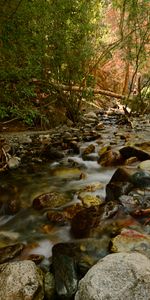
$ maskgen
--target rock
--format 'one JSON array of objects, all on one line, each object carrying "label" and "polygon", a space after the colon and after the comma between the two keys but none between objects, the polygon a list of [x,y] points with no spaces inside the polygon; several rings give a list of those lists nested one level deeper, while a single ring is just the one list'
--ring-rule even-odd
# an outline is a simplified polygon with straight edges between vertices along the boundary
[{"label": "rock", "polygon": [[[94,131],[91,131],[87,133],[86,131],[83,135],[83,141],[88,142],[94,141],[95,140],[101,137],[101,136],[98,132]],[[89,126],[90,127],[91,127],[90,123]]]},{"label": "rock", "polygon": [[105,235],[98,239],[93,238],[87,239],[76,240],[72,242],[60,243],[55,245],[52,250],[53,254],[52,258],[54,271],[55,279],[57,294],[64,297],[64,299],[68,299],[70,297],[76,292],[77,288],[78,278],[82,276],[101,258],[108,254],[109,244],[111,239]]},{"label": "rock", "polygon": [[64,208],[63,209],[63,213],[65,214],[65,218],[68,218],[66,219],[71,220],[77,213],[83,209],[83,205],[79,204],[81,203],[75,203],[77,204],[73,204]]},{"label": "rock", "polygon": [[19,237],[20,236],[18,232],[2,231],[0,231],[0,243],[1,247],[4,247],[9,245],[14,244],[16,243]]},{"label": "rock", "polygon": [[46,208],[53,208],[60,207],[68,202],[71,199],[66,199],[68,198],[63,195],[64,194],[60,194],[55,192],[51,192],[49,193],[43,194],[37,197],[33,200],[33,207],[38,210]]},{"label": "rock", "polygon": [[136,253],[119,253],[115,254],[111,254],[102,259],[94,266],[90,269],[83,279],[79,283],[78,291],[75,296],[75,300],[104,300],[108,299],[113,300],[137,300],[150,299],[150,260],[142,254]]},{"label": "rock", "polygon": [[150,171],[150,160],[146,160],[144,161],[139,164],[139,168],[145,171]]},{"label": "rock", "polygon": [[150,257],[150,236],[139,232],[135,230],[127,229],[123,229],[121,232],[121,234],[112,239],[112,244],[111,251],[114,252],[122,252],[137,251],[141,253],[146,255],[149,259]]},{"label": "rock", "polygon": [[131,157],[136,157],[141,161],[148,160],[150,159],[150,155],[149,153],[139,149],[135,147],[130,146],[126,146],[126,147],[121,148],[119,151],[123,158],[125,160]]},{"label": "rock", "polygon": [[108,219],[108,218],[112,218],[116,216],[119,210],[119,205],[113,202],[109,202],[100,205],[92,206],[83,209],[76,214],[71,221],[71,231],[74,237],[79,238],[92,237],[97,230],[101,225],[101,222]]},{"label": "rock", "polygon": [[104,186],[104,184],[99,182],[94,182],[96,183],[92,183],[90,184],[85,186],[79,190],[79,195],[85,192],[95,192],[95,191],[103,188]]},{"label": "rock", "polygon": [[41,157],[43,158],[43,157],[50,160],[55,160],[64,158],[65,154],[64,156],[64,153],[56,148],[52,147],[50,143],[49,145],[45,145],[45,146],[41,153]]},{"label": "rock", "polygon": [[134,145],[142,150],[147,151],[145,152],[150,153],[150,141],[145,141],[141,143],[137,143]]},{"label": "rock", "polygon": [[77,284],[78,282],[76,270],[76,263],[74,259],[73,258],[73,252],[71,255],[70,250],[70,248],[64,246],[63,250],[62,248],[62,244],[57,244],[53,247],[52,251],[53,255],[52,256],[52,260],[54,271],[55,283],[56,287],[56,291],[58,295],[65,298],[66,299],[72,297],[75,293],[77,289]]},{"label": "rock", "polygon": [[91,229],[92,229],[98,226],[100,221],[100,217],[104,210],[104,208],[105,207],[101,206],[101,210],[100,212],[100,208],[97,204],[97,206],[92,206],[84,209],[78,212],[73,218],[71,222],[71,231],[74,237],[78,238],[82,238],[89,237]]},{"label": "rock", "polygon": [[86,118],[89,118],[92,119],[90,118],[95,119],[97,120],[98,118],[96,114],[97,113],[95,113],[92,111],[86,114],[85,115]]},{"label": "rock", "polygon": [[100,130],[104,128],[104,124],[101,122],[99,122],[96,126],[96,130]]},{"label": "rock", "polygon": [[80,201],[81,200],[84,207],[87,207],[99,205],[103,203],[103,200],[100,199],[100,197],[88,194],[83,194],[85,195],[80,194],[79,197]]},{"label": "rock", "polygon": [[44,299],[43,282],[43,275],[39,268],[31,261],[26,260],[24,261],[19,261],[15,262],[7,263],[0,265],[0,299],[11,300],[40,300]]},{"label": "rock", "polygon": [[53,274],[49,272],[48,271],[45,275],[44,280],[44,299],[47,300],[54,300],[55,290],[55,280]]},{"label": "rock", "polygon": [[0,248],[0,264],[5,263],[3,262],[7,262],[20,254],[24,248],[24,244],[18,243],[19,244],[15,244]]},{"label": "rock", "polygon": [[109,201],[118,200],[120,196],[125,195],[131,195],[132,192],[132,195],[135,188],[142,189],[148,189],[150,186],[150,172],[145,172],[141,170],[137,171],[137,172],[130,170],[130,172],[128,171],[124,168],[118,168],[107,185],[106,186],[106,200]]},{"label": "rock", "polygon": [[55,176],[62,178],[69,179],[80,179],[81,170],[78,168],[73,168],[61,167],[59,168],[58,168],[52,172],[52,175]]},{"label": "rock", "polygon": [[138,201],[137,197],[136,197],[129,195],[123,195],[119,197],[119,200],[122,205],[125,209],[125,210],[127,213],[131,213],[138,209],[140,209],[141,205],[140,206],[140,201]]},{"label": "rock", "polygon": [[57,225],[65,225],[67,221],[67,219],[65,213],[61,211],[50,211],[47,213],[47,217],[50,222]]},{"label": "rock", "polygon": [[130,165],[136,163],[137,163],[138,160],[137,157],[131,157],[127,159],[126,159],[124,163],[126,165]]},{"label": "rock", "polygon": [[19,157],[13,156],[14,157],[10,157],[10,158],[7,163],[7,164],[10,169],[14,169],[18,167],[20,165],[21,159]]},{"label": "rock", "polygon": [[19,139],[20,139],[20,143],[23,144],[31,144],[32,142],[32,140],[30,136],[26,135],[24,135],[22,134]]},{"label": "rock", "polygon": [[112,166],[120,164],[122,162],[122,158],[119,152],[115,152],[111,149],[110,149],[108,150],[107,150],[101,154],[100,155],[98,161],[98,163],[102,165],[103,166]]},{"label": "rock", "polygon": [[107,201],[111,201],[118,200],[120,196],[125,195],[126,195],[133,189],[133,185],[131,182],[131,176],[128,171],[124,168],[118,168],[113,175],[109,182],[106,186],[106,199]]},{"label": "rock", "polygon": [[52,141],[51,140],[50,134],[43,134],[39,135],[39,141],[43,144],[48,144]]},{"label": "rock", "polygon": [[95,151],[95,145],[91,144],[87,146],[83,151],[82,155],[83,157],[89,154],[90,154]]},{"label": "rock", "polygon": [[41,263],[44,258],[44,256],[39,254],[28,254],[30,255],[22,256],[21,259],[24,260],[30,260],[34,262],[34,263],[38,265],[39,264]]},{"label": "rock", "polygon": [[145,188],[150,187],[150,172],[146,172],[141,170],[142,171],[135,172],[132,176],[131,174],[130,180],[135,187],[140,188]]},{"label": "rock", "polygon": [[120,197],[120,196],[124,195],[128,195],[129,192],[133,189],[133,185],[129,182],[111,182],[106,185],[106,200],[109,201],[115,201],[119,199]]},{"label": "rock", "polygon": [[104,234],[102,235],[101,233],[101,235],[98,239],[96,238],[91,238],[83,239],[75,241],[76,246],[78,251],[78,255],[75,258],[77,262],[78,269],[81,275],[83,276],[99,259],[104,257],[109,254],[109,250],[110,238],[108,235]]},{"label": "rock", "polygon": [[69,143],[69,145],[73,151],[73,153],[78,154],[80,153],[80,146],[78,142],[76,141],[71,140]]}]

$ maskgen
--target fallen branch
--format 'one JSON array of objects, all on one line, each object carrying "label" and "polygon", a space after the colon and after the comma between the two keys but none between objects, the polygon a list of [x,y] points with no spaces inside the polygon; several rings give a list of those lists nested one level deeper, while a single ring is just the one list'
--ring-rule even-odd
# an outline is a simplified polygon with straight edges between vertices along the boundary
[{"label": "fallen branch", "polygon": [[82,87],[75,86],[59,85],[55,85],[55,88],[59,88],[57,89],[66,91],[81,92],[85,91],[89,92],[92,92],[94,95],[99,94],[105,95],[111,97],[113,97],[119,99],[124,99],[126,98],[125,95],[118,94],[111,91],[110,91],[99,89],[86,88],[86,89]]}]

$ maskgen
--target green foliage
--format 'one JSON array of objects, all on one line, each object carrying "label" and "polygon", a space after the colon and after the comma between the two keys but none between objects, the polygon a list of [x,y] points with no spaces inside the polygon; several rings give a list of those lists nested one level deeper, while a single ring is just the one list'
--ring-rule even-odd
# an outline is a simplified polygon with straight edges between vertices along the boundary
[{"label": "green foliage", "polygon": [[0,120],[2,120],[9,116],[8,111],[6,106],[2,105],[0,107]]},{"label": "green foliage", "polygon": [[49,45],[47,53],[49,57],[51,69],[51,74],[54,79],[58,82],[62,82],[68,84],[73,84],[80,83],[85,73],[88,68],[90,61],[92,57],[95,53],[100,43],[100,35],[102,36],[105,31],[101,29],[100,25],[102,10],[102,4],[98,0],[82,1],[73,0],[67,1],[63,0],[58,2],[57,0],[52,2],[51,7],[51,12],[50,17],[52,21],[51,25],[51,29],[47,36]]},{"label": "green foliage", "polygon": [[[2,36],[1,41],[1,71],[0,80],[1,84],[0,89],[3,107],[8,109],[1,109],[0,119],[17,116],[29,124],[33,123],[37,116],[37,111],[34,106],[34,99],[37,99],[41,91],[32,84],[29,83],[34,79],[51,83],[55,83],[72,85],[77,84],[82,84],[82,80],[89,69],[90,63],[97,51],[103,44],[103,39],[105,32],[105,28],[102,21],[103,5],[104,1],[94,0],[87,1],[83,0],[72,0],[68,1],[64,0],[49,0],[45,1],[41,0],[30,0],[24,1],[11,0],[5,1],[1,4],[1,16],[0,23]],[[72,93],[66,96],[66,102],[63,96],[63,103],[69,111],[71,110],[70,101],[71,101],[73,109],[72,113],[78,109],[78,100]],[[55,97],[60,99],[59,94],[55,90]],[[88,76],[88,86],[90,83],[90,76]],[[50,92],[47,87],[46,93]],[[54,93],[51,88],[50,93]],[[43,119],[43,111],[41,113]]]}]

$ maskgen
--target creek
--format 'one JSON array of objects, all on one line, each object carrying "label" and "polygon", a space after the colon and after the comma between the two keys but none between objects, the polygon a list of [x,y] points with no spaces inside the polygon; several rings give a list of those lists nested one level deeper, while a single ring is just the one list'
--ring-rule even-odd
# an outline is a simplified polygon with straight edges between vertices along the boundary
[{"label": "creek", "polygon": [[[128,142],[132,141],[135,143],[147,141],[149,140],[149,121],[147,124],[145,119],[133,129],[130,128],[126,125],[117,125],[115,116],[109,117],[105,116],[102,121],[104,122],[104,128],[101,132],[101,137],[93,142],[84,142],[80,148],[80,154],[69,154],[62,159],[44,164],[35,164],[12,170],[7,173],[1,174],[1,186],[4,187],[5,192],[1,196],[4,202],[10,197],[16,197],[21,204],[21,209],[14,215],[7,215],[5,211],[5,207],[2,207],[0,213],[0,233],[1,237],[5,236],[5,245],[7,241],[8,236],[8,245],[13,241],[14,243],[23,242],[28,246],[22,255],[37,254],[44,255],[45,259],[43,263],[48,265],[48,259],[51,255],[53,245],[57,243],[71,240],[70,228],[68,224],[61,226],[51,224],[47,218],[47,209],[41,214],[40,210],[35,210],[32,206],[33,199],[44,193],[53,192],[57,192],[64,193],[70,200],[66,205],[81,202],[78,197],[78,191],[91,184],[100,183],[101,187],[91,194],[93,194],[103,198],[105,197],[105,188],[116,169],[115,167],[102,167],[97,161],[97,151],[101,148],[109,144],[116,148],[116,149],[126,144],[128,135]],[[94,152],[91,160],[84,160],[81,155],[83,151],[89,144],[93,144],[95,147],[95,152]],[[81,174],[86,174],[82,178]]]}]

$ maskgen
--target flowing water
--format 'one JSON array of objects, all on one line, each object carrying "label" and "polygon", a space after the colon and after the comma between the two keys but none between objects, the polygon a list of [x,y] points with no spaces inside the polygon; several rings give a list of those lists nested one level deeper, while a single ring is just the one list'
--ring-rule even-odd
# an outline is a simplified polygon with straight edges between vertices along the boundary
[{"label": "flowing water", "polygon": [[[1,211],[0,218],[0,236],[5,238],[5,243],[8,236],[8,245],[12,240],[13,243],[22,242],[29,245],[28,254],[42,254],[47,258],[51,256],[52,246],[57,243],[67,241],[71,239],[70,229],[69,225],[63,226],[52,226],[47,218],[46,211],[43,213],[32,208],[32,202],[34,198],[42,194],[54,191],[56,192],[65,193],[70,199],[68,205],[80,201],[77,196],[77,191],[90,184],[101,183],[101,187],[94,192],[94,194],[104,198],[106,185],[115,171],[115,167],[109,167],[105,168],[98,164],[96,160],[90,161],[83,160],[81,155],[73,155],[56,162],[32,166],[26,166],[26,167],[10,171],[9,174],[1,174],[1,184],[5,189],[5,193],[1,195],[4,201],[13,196],[11,186],[15,192],[15,197],[17,197],[22,207],[16,215],[6,215],[5,211]],[[116,133],[119,130],[125,134],[129,130],[124,127],[119,128],[115,125],[115,121],[111,120],[111,126],[109,120],[106,119],[105,124],[105,128],[102,133],[102,138],[94,142],[96,149],[98,149],[105,145],[110,144],[120,146],[124,145],[125,141],[119,137],[123,134],[121,132],[117,140]],[[137,129],[134,133],[134,140],[139,141],[139,133]],[[47,225],[51,226],[47,233],[42,227]],[[84,143],[81,148],[81,153],[84,148],[88,146],[89,143]],[[73,162],[77,167],[70,169],[69,168],[71,162]],[[145,127],[145,135],[144,141],[148,139],[147,130]],[[83,179],[78,175],[83,173],[86,175]],[[74,173],[78,167],[79,173]],[[142,130],[142,136],[144,133]]]}]

